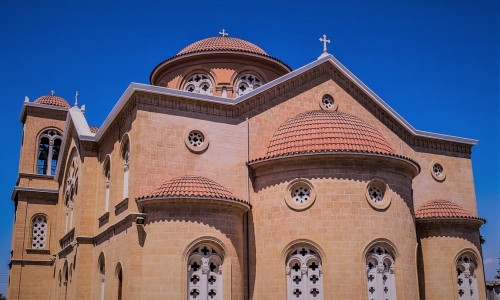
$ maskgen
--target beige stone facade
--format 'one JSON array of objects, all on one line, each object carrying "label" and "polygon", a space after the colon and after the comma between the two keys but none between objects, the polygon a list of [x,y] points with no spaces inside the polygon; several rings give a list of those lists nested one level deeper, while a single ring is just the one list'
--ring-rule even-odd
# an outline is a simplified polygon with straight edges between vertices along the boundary
[{"label": "beige stone facade", "polygon": [[[12,196],[16,206],[8,294],[9,299],[428,299],[485,299],[479,228],[484,221],[478,218],[470,155],[474,140],[418,131],[412,127],[329,54],[295,71],[247,41],[221,36],[198,42],[158,65],[151,74],[151,85],[131,84],[97,132],[88,125],[81,109],[43,97],[25,104],[21,115],[23,130],[18,180]],[[45,159],[40,134],[50,128],[61,133],[60,145],[56,150],[57,169],[50,175],[39,174]],[[44,241],[34,249],[34,218],[45,217]],[[312,257],[319,270],[309,261],[298,270],[292,262],[302,251]],[[372,268],[385,277],[376,286],[371,276]],[[467,287],[457,284],[465,273],[470,281]],[[371,265],[370,258],[385,257],[377,266]],[[335,102],[333,107],[323,101],[326,94]],[[279,153],[270,154],[271,142]]]}]

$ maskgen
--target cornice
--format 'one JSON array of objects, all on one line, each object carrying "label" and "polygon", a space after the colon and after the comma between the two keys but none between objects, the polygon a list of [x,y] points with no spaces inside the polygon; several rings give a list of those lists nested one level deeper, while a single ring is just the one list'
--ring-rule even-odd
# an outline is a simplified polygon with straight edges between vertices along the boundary
[{"label": "cornice", "polygon": [[278,78],[243,96],[234,99],[230,99],[213,96],[196,94],[185,91],[143,84],[131,83],[120,98],[95,136],[80,136],[81,140],[100,143],[108,141],[117,131],[136,106],[138,101],[149,106],[161,107],[181,111],[185,111],[236,119],[233,121],[240,121],[253,116],[268,108],[286,100],[290,97],[290,93],[305,88],[312,83],[333,79],[371,113],[396,134],[406,143],[418,151],[433,152],[450,152],[470,157],[472,145],[477,144],[477,140],[421,131],[414,128],[403,118],[336,59],[331,55],[327,55],[309,64]]}]

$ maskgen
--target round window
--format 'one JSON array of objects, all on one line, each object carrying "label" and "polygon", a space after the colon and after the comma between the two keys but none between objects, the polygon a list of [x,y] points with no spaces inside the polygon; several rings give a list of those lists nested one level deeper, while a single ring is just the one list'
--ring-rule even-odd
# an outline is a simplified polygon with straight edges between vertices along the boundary
[{"label": "round window", "polygon": [[209,141],[206,135],[201,131],[197,129],[188,128],[187,130],[186,128],[184,140],[185,144],[189,150],[195,153],[200,153],[204,152],[207,148],[208,147]]},{"label": "round window", "polygon": [[200,147],[203,145],[204,141],[204,136],[201,132],[197,131],[191,131],[189,134],[188,139],[190,144],[194,147]]},{"label": "round window", "polygon": [[380,210],[388,208],[392,199],[386,195],[387,188],[387,184],[383,180],[379,179],[373,179],[368,182],[366,189],[366,198],[369,204],[374,208]]},{"label": "round window", "polygon": [[435,180],[440,181],[440,182],[445,180],[446,176],[446,173],[442,163],[441,162],[433,161],[432,160],[430,170],[431,174]]},{"label": "round window", "polygon": [[309,180],[305,179],[298,179],[291,181],[286,190],[285,197],[285,202],[291,209],[299,211],[304,210],[310,207],[314,202],[316,197],[316,193],[313,185]]},{"label": "round window", "polygon": [[324,94],[326,95],[323,95],[320,101],[320,105],[321,109],[326,110],[336,110],[338,109],[338,105],[332,96],[328,94]]}]

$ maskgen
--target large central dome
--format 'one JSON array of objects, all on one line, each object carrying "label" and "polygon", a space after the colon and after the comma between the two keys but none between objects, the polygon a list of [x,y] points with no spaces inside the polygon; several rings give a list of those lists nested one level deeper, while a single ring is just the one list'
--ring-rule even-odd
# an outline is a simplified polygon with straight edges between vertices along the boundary
[{"label": "large central dome", "polygon": [[233,51],[251,53],[263,55],[268,56],[268,54],[261,48],[254,44],[244,40],[232,37],[211,37],[196,42],[186,47],[179,52],[176,56],[192,53],[199,52],[222,51]]},{"label": "large central dome", "polygon": [[150,80],[153,85],[161,86],[200,94],[225,98],[234,98],[242,96],[291,71],[290,67],[278,59],[271,56],[259,46],[239,38],[224,36],[204,38],[185,47],[175,55],[167,59],[155,67],[150,76]]}]

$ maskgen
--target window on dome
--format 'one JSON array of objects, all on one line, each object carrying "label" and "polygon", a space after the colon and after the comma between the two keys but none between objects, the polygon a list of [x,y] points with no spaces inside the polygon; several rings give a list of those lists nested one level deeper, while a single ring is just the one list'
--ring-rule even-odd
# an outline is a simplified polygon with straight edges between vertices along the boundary
[{"label": "window on dome", "polygon": [[300,247],[293,250],[289,256],[286,263],[287,291],[287,299],[323,299],[323,286],[322,265],[322,261],[319,255],[312,249],[305,247]]},{"label": "window on dome", "polygon": [[366,265],[367,291],[369,300],[392,300],[396,299],[395,283],[394,260],[393,255],[385,248],[381,246],[375,246],[370,249],[366,257]]},{"label": "window on dome", "polygon": [[195,74],[186,81],[185,85],[184,90],[191,92],[196,93],[207,95],[213,95],[213,88],[211,80],[206,75],[200,74]]},{"label": "window on dome", "polygon": [[465,300],[477,300],[479,299],[477,283],[476,272],[477,266],[472,256],[468,254],[464,254],[458,258],[456,265],[456,269],[458,289],[458,299]]},{"label": "window on dome", "polygon": [[47,218],[42,215],[38,215],[33,218],[32,227],[32,243],[31,248],[34,249],[45,249],[47,234]]},{"label": "window on dome", "polygon": [[262,81],[255,75],[251,74],[245,74],[239,78],[236,85],[237,89],[237,96],[241,96],[250,92],[256,89],[262,85]]},{"label": "window on dome", "polygon": [[56,170],[59,155],[61,144],[62,137],[61,133],[56,130],[51,129],[43,132],[40,136],[38,145],[37,168],[37,174],[54,175]]},{"label": "window on dome", "polygon": [[188,275],[187,281],[188,286],[187,295],[188,299],[200,299],[221,300],[223,292],[223,261],[221,257],[214,248],[207,245],[202,245],[202,246],[195,248],[191,253],[188,259],[187,271]]}]

